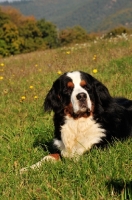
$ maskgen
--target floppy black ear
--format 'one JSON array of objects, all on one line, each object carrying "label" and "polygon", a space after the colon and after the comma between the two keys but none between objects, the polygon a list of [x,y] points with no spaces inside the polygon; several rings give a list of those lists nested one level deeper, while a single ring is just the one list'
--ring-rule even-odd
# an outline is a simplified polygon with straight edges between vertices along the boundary
[{"label": "floppy black ear", "polygon": [[54,83],[52,87],[48,93],[45,99],[44,104],[44,110],[47,111],[51,111],[53,110],[55,112],[59,111],[61,108],[61,100],[59,94],[59,87],[57,87],[58,85],[57,86],[57,81],[55,82]]},{"label": "floppy black ear", "polygon": [[108,90],[105,85],[104,85],[99,81],[95,78],[89,74],[85,74],[86,76],[88,86],[90,83],[92,91],[93,95],[92,95],[94,99],[95,105],[99,106],[97,107],[102,107],[102,109],[108,106],[109,103],[111,102],[112,98]]},{"label": "floppy black ear", "polygon": [[103,108],[107,107],[110,102],[111,102],[112,98],[108,90],[101,82],[96,79],[94,79],[94,88],[96,96],[96,99],[99,105],[100,104]]}]

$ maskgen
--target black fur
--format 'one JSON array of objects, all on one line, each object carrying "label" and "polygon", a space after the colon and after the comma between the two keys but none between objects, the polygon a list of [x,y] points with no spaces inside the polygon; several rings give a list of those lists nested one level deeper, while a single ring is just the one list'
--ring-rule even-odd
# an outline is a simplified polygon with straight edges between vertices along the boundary
[{"label": "black fur", "polygon": [[[84,72],[80,71],[82,80],[84,80],[88,83],[85,87],[86,92],[87,91],[94,106],[93,117],[96,122],[99,123],[102,128],[106,130],[106,137],[102,140],[101,144],[108,142],[112,142],[113,139],[117,139],[121,140],[126,138],[130,136],[132,136],[132,100],[129,100],[125,98],[112,98],[107,88],[100,82],[96,79],[90,75]],[[68,76],[67,78],[66,73],[61,76],[54,82],[52,87],[48,94],[47,95],[44,103],[44,107],[45,111],[49,111],[53,110],[54,112],[54,122],[55,130],[54,134],[57,139],[61,140],[61,133],[60,131],[61,127],[65,122],[64,117],[65,119],[64,107],[70,104],[70,98],[72,91],[72,89],[67,89],[66,85],[68,81],[72,81]]]}]

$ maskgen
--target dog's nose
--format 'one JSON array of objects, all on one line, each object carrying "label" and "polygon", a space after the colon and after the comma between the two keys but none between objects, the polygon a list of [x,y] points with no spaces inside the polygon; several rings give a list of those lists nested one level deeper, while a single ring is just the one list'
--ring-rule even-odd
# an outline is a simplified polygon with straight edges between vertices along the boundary
[{"label": "dog's nose", "polygon": [[81,92],[83,93],[78,93],[76,96],[76,98],[80,101],[82,101],[86,100],[87,97],[86,93],[85,93]]}]

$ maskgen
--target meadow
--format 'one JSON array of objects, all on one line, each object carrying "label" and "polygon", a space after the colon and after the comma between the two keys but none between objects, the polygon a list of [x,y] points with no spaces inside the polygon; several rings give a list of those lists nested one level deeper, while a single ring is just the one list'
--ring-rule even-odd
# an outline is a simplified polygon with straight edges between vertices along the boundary
[{"label": "meadow", "polygon": [[4,58],[0,58],[0,154],[1,152],[0,161],[1,170],[0,177],[0,199],[5,200],[84,200],[132,200],[132,138],[122,142],[115,142],[114,146],[109,145],[105,150],[94,148],[85,154],[77,161],[68,159],[64,159],[55,163],[44,163],[42,167],[38,170],[30,170],[22,174],[19,173],[20,169],[33,164],[49,153],[47,145],[52,138],[54,129],[52,119],[53,113],[44,113],[43,108],[44,99],[54,80],[59,77],[61,73],[74,70],[81,70],[91,74],[105,84],[109,89],[112,96],[123,96],[132,99],[132,36],[122,36],[122,37],[107,39],[98,38],[96,41],[85,44],[75,44],[72,46],[60,48],[52,50],[41,51],[8,57]]}]

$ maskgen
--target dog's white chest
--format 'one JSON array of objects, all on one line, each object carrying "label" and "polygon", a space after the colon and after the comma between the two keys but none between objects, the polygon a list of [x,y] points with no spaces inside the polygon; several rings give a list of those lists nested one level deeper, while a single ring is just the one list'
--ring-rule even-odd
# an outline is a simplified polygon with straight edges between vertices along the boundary
[{"label": "dog's white chest", "polygon": [[105,130],[101,128],[100,128],[99,124],[96,123],[91,116],[88,118],[84,118],[74,119],[70,117],[66,116],[65,124],[61,127],[61,133],[62,145],[60,149],[62,150],[62,155],[66,157],[72,157],[75,155],[80,155],[91,148],[93,144],[99,143],[101,140],[105,135]]}]

